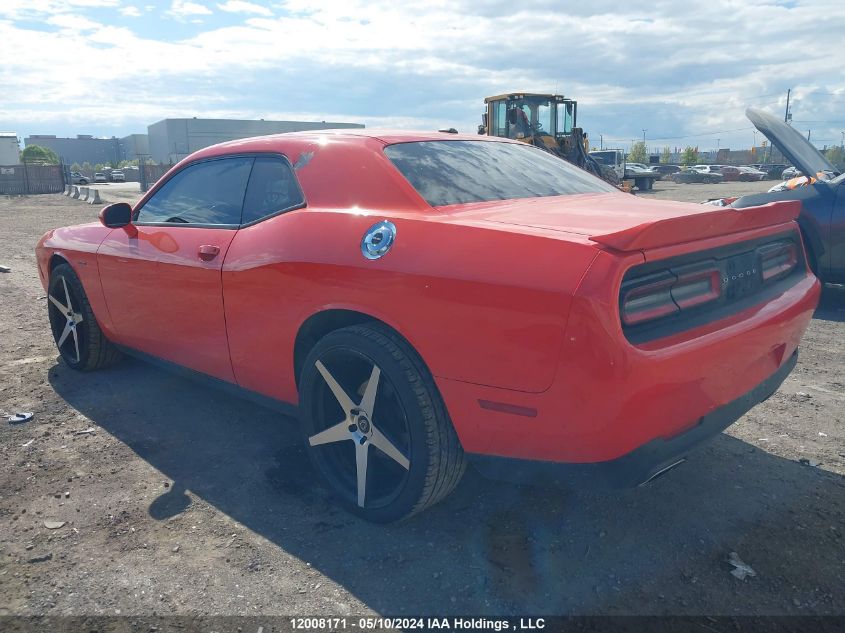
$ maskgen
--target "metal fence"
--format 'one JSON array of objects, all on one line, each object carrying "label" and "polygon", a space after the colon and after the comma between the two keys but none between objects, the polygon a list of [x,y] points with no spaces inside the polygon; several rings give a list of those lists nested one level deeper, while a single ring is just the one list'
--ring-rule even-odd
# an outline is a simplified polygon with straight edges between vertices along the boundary
[{"label": "metal fence", "polygon": [[36,165],[24,163],[18,165],[0,166],[0,194],[17,195],[60,193],[65,189],[65,173],[62,165]]}]

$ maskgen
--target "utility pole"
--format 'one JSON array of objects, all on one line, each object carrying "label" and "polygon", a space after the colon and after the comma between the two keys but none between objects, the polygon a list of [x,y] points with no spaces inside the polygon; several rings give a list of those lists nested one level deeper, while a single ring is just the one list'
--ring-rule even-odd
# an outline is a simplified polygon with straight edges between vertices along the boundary
[{"label": "utility pole", "polygon": [[600,150],[603,149],[603,136],[604,135],[600,134]]},{"label": "utility pole", "polygon": [[790,97],[791,93],[791,89],[788,89],[786,105],[784,120],[785,123],[789,123],[790,118],[789,109]]},{"label": "utility pole", "polygon": [[647,129],[642,129],[643,135],[643,143],[645,144],[646,139],[646,135]]},{"label": "utility pole", "polygon": [[841,132],[841,140],[840,147],[845,148],[845,131]]}]

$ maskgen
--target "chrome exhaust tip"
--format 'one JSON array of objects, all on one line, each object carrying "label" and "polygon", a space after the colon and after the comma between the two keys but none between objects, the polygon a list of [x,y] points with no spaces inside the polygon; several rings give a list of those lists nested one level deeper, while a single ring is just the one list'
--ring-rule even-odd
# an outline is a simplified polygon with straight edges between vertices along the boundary
[{"label": "chrome exhaust tip", "polygon": [[685,462],[686,458],[684,457],[669,465],[659,470],[653,474],[648,478],[639,484],[638,487],[643,487]]}]

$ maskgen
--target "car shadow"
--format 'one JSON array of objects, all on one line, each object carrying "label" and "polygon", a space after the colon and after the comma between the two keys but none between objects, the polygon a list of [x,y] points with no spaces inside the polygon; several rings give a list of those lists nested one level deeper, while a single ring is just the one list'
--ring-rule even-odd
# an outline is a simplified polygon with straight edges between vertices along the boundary
[{"label": "car shadow", "polygon": [[[781,585],[790,596],[810,586],[814,596],[797,595],[814,613],[843,612],[840,566],[845,483],[842,476],[777,457],[727,435],[719,436],[674,472],[641,489],[610,493],[530,488],[484,480],[471,469],[455,492],[441,504],[401,524],[382,526],[365,523],[336,507],[313,473],[293,420],[205,385],[129,358],[109,371],[81,375],[58,363],[48,372],[51,385],[66,402],[125,444],[174,483],[147,508],[152,519],[161,521],[180,514],[192,504],[186,490],[339,584],[371,608],[385,614],[457,613],[490,614],[654,613],[765,614],[803,611],[771,588]],[[743,581],[731,576],[727,558],[733,550],[756,570],[760,578]]]},{"label": "car shadow", "polygon": [[828,285],[823,287],[819,304],[814,314],[814,318],[822,320],[838,322],[845,322],[845,286],[834,286]]}]

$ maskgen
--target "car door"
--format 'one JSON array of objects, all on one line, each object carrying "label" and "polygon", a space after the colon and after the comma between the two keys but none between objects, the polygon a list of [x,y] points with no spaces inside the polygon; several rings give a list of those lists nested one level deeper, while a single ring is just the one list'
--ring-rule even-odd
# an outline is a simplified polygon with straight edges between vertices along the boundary
[{"label": "car door", "polygon": [[133,225],[112,231],[98,249],[98,264],[107,306],[116,332],[116,342],[145,353],[227,381],[234,381],[227,341],[222,292],[221,271],[226,252],[240,224],[244,196],[254,158],[248,155],[205,160],[187,165],[161,185],[133,214]]}]

